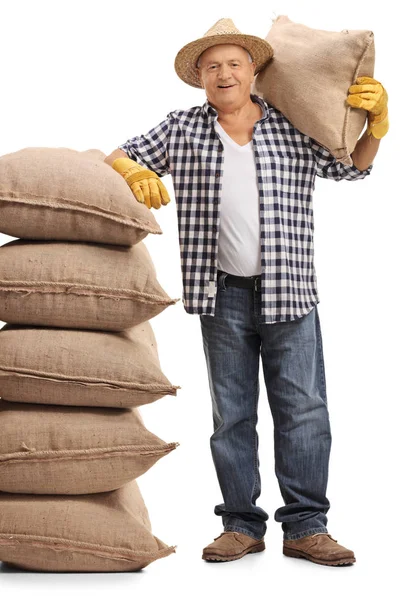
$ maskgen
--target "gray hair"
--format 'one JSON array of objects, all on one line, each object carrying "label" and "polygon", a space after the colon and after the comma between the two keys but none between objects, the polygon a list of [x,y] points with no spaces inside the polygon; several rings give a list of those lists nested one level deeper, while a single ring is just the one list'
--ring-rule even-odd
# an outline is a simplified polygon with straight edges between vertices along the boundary
[{"label": "gray hair", "polygon": [[[253,61],[253,60],[249,52],[246,50],[249,60],[249,63],[252,63]],[[201,55],[200,55],[196,64],[196,67],[199,68],[200,68],[200,63]]]}]

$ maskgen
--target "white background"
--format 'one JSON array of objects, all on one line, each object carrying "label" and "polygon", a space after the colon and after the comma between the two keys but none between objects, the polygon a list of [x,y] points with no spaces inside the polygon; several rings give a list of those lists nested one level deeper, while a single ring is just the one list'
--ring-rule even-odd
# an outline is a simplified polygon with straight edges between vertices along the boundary
[{"label": "white background", "polygon": [[[9,593],[30,599],[69,598],[71,594],[139,598],[230,597],[335,598],[370,592],[384,596],[397,580],[398,526],[399,309],[398,282],[398,116],[399,82],[394,54],[398,52],[398,20],[388,2],[295,2],[175,1],[140,3],[133,1],[20,1],[15,3],[0,1],[0,49],[2,76],[0,155],[30,146],[69,147],[79,150],[98,148],[108,154],[130,137],[148,131],[174,109],[203,104],[206,92],[183,84],[174,71],[174,59],[181,46],[203,35],[219,18],[230,17],[242,32],[265,37],[275,16],[286,13],[291,20],[322,30],[365,29],[374,31],[376,52],[375,75],[389,93],[390,131],[383,140],[370,177],[358,182],[317,180],[314,198],[315,230],[315,262],[321,301],[318,306],[323,336],[328,397],[333,438],[327,496],[331,502],[328,527],[334,538],[356,552],[357,563],[350,567],[332,568],[282,556],[282,530],[273,513],[283,503],[274,473],[272,420],[262,379],[259,407],[259,423],[262,493],[258,503],[269,513],[265,552],[230,563],[210,564],[201,560],[201,549],[222,531],[221,519],[213,514],[214,505],[222,501],[209,448],[212,427],[211,406],[199,318],[185,313],[181,300],[152,320],[163,370],[173,384],[183,386],[176,397],[167,396],[141,409],[147,427],[166,441],[179,441],[181,445],[138,480],[152,520],[154,534],[170,545],[177,545],[176,553],[151,564],[140,573],[110,574],[46,574],[0,570],[0,593],[5,599]],[[182,290],[176,209],[171,176],[163,178],[171,196],[171,204],[153,212],[164,234],[145,238],[161,284],[171,297],[179,298]],[[1,244],[14,239],[0,234]]]}]

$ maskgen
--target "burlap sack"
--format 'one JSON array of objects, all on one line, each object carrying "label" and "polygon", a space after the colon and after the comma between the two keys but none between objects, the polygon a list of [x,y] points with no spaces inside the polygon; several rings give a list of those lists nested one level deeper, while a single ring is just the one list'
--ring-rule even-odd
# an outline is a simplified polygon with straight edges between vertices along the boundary
[{"label": "burlap sack", "polygon": [[66,496],[41,496],[0,493],[0,560],[19,568],[41,571],[56,572],[103,572],[136,571],[145,567],[154,561],[174,553],[176,546],[168,546],[152,534],[148,512],[136,481],[132,481],[118,490],[94,495]]},{"label": "burlap sack", "polygon": [[121,332],[112,332],[5,325],[0,331],[0,397],[9,401],[61,405],[119,407],[139,406],[153,402],[166,395],[176,396],[180,386],[173,385],[162,372],[158,355],[157,343],[150,322],[146,322]]},{"label": "burlap sack", "polygon": [[39,148],[33,147],[20,150],[0,157],[0,231],[14,237],[47,240],[63,240],[96,242],[121,245],[135,244],[142,240],[150,233],[161,234],[161,230],[153,214],[144,204],[138,203],[121,175],[104,162],[105,154],[99,150],[90,150],[82,152],[67,148]]},{"label": "burlap sack", "polygon": [[148,320],[162,312],[166,307],[175,304],[179,299],[171,299],[158,282],[154,265],[143,241],[131,247],[78,242],[57,242],[14,240],[0,247],[0,320],[8,323],[70,328],[120,331]]},{"label": "burlap sack", "polygon": [[252,93],[264,98],[267,102],[279,110],[299,131],[315,140],[327,149],[339,161],[347,165],[353,165],[351,154],[364,127],[367,115],[366,110],[351,108],[346,101],[349,87],[353,84],[358,76],[373,76],[375,57],[374,36],[372,31],[362,30],[346,30],[336,32],[314,29],[292,21],[286,16],[280,15],[273,23],[265,39],[270,43],[274,50],[274,56],[256,76],[252,86]]},{"label": "burlap sack", "polygon": [[0,448],[0,490],[5,492],[41,494],[88,494],[114,490],[145,473],[161,458],[176,448],[179,443],[167,443],[146,429],[138,409],[116,409],[50,406],[7,402],[0,399],[0,421],[1,425]]}]

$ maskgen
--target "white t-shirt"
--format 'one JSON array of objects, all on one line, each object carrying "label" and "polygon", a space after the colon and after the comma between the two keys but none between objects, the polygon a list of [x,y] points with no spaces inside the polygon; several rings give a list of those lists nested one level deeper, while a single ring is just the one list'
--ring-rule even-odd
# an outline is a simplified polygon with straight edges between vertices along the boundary
[{"label": "white t-shirt", "polygon": [[256,177],[256,169],[251,141],[242,147],[228,135],[217,120],[214,124],[224,146],[224,155],[218,248],[217,268],[233,275],[246,276],[261,275],[261,250],[259,196]]}]

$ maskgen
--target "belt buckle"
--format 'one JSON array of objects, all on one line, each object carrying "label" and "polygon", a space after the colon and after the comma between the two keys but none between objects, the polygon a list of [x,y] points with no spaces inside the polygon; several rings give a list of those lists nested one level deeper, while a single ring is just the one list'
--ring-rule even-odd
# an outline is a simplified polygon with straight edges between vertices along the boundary
[{"label": "belt buckle", "polygon": [[261,278],[258,276],[256,276],[255,279],[255,291],[261,291]]}]

